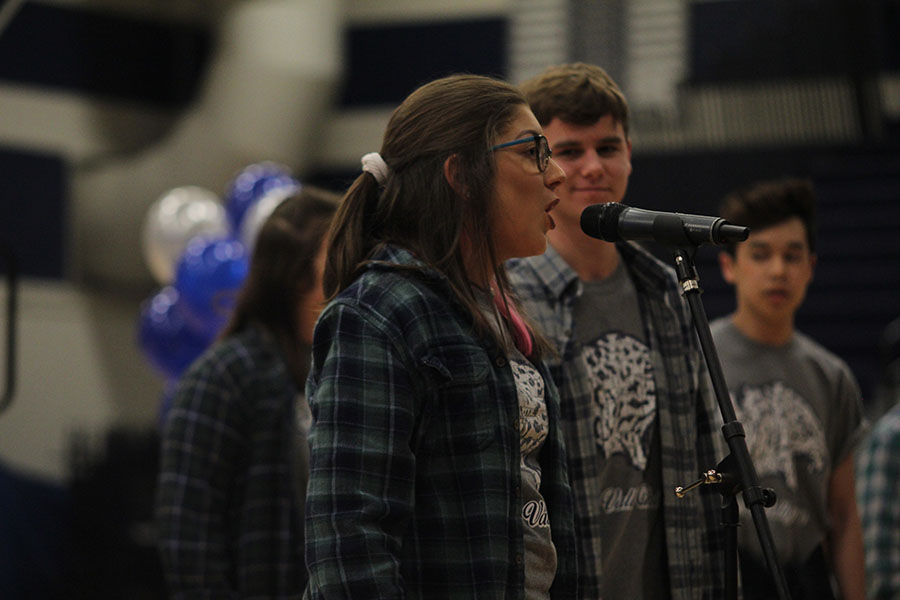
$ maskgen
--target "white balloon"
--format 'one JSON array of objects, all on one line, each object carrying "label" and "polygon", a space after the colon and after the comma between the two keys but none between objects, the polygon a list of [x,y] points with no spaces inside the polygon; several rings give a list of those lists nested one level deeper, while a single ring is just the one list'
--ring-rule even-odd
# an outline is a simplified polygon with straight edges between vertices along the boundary
[{"label": "white balloon", "polygon": [[259,231],[259,230],[278,205],[290,196],[299,191],[302,187],[298,184],[281,186],[273,189],[265,194],[248,208],[241,221],[239,239],[251,254]]},{"label": "white balloon", "polygon": [[167,285],[173,282],[177,263],[189,241],[199,235],[215,237],[226,235],[229,231],[226,213],[219,197],[213,192],[198,186],[184,186],[171,189],[158,198],[149,208],[144,221],[142,231],[142,244],[144,259],[153,276],[160,285]]}]

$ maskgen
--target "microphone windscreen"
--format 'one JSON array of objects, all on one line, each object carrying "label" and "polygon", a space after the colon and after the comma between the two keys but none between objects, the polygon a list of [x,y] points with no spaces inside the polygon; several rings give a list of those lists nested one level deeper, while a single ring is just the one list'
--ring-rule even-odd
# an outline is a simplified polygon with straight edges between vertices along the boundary
[{"label": "microphone windscreen", "polygon": [[623,204],[614,202],[598,204],[587,206],[581,214],[580,223],[583,232],[592,237],[615,243],[621,239],[618,228],[620,215],[629,207]]}]

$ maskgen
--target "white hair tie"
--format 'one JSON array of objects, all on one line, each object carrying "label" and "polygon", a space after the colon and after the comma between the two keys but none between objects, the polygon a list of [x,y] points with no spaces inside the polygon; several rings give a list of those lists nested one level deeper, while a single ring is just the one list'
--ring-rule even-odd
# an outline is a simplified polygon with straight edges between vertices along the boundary
[{"label": "white hair tie", "polygon": [[383,185],[390,173],[390,169],[384,160],[378,152],[374,152],[364,155],[361,159],[362,171],[372,174],[378,184]]}]

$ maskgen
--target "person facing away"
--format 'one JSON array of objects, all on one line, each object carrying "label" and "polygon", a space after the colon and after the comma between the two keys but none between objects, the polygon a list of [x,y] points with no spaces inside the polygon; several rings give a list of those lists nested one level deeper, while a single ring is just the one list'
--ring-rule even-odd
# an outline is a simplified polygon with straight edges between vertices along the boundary
[{"label": "person facing away", "polygon": [[882,600],[900,598],[900,504],[897,500],[900,496],[900,317],[887,324],[879,339],[879,352],[882,363],[882,372],[877,391],[879,395],[876,410],[875,424],[857,452],[856,460],[857,497],[863,536],[867,591],[867,598]]},{"label": "person facing away", "polygon": [[895,396],[897,400],[893,407],[880,417],[861,446],[856,456],[857,494],[864,546],[867,592],[867,598],[875,600],[886,600],[900,598],[900,499],[900,396]]},{"label": "person facing away", "polygon": [[[843,599],[863,598],[864,584],[862,539],[855,497],[853,452],[864,432],[860,390],[847,364],[795,328],[795,315],[804,300],[816,264],[815,197],[810,181],[799,179],[763,181],[725,196],[720,211],[725,220],[751,228],[748,241],[728,246],[719,256],[722,275],[736,290],[736,311],[712,322],[711,330],[738,419],[746,430],[746,440],[762,488],[774,489],[778,502],[766,511],[780,562],[793,600],[833,598],[830,581],[833,574]],[[776,597],[749,511],[742,507],[741,521],[746,525],[739,530],[740,561],[745,600]]]},{"label": "person facing away", "polygon": [[563,172],[551,158],[541,128],[516,87],[485,76],[454,75],[425,84],[406,98],[389,119],[380,152],[363,156],[363,171],[347,192],[331,229],[324,283],[328,303],[315,328],[312,371],[306,388],[314,419],[311,437],[311,468],[306,518],[306,559],[310,577],[306,598],[574,598],[575,553],[571,493],[567,480],[557,392],[540,360],[546,345],[524,321],[510,296],[503,264],[507,258],[543,253]]},{"label": "person facing away", "polygon": [[280,203],[258,231],[248,275],[239,293],[234,312],[219,340],[197,359],[181,379],[164,423],[155,509],[159,551],[167,584],[173,598],[301,598],[307,577],[303,564],[303,514],[308,466],[307,434],[312,416],[302,393],[308,369],[313,326],[324,301],[321,280],[325,262],[324,240],[340,196],[305,185],[299,192]]},{"label": "person facing away", "polygon": [[554,212],[557,227],[548,233],[549,247],[543,255],[510,262],[507,269],[525,310],[559,351],[550,362],[552,376],[559,387],[570,477],[576,504],[576,530],[579,535],[579,597],[587,599],[674,599],[717,598],[723,595],[723,542],[719,495],[709,486],[678,500],[673,491],[717,464],[713,407],[705,369],[673,271],[632,242],[613,244],[586,236],[580,228],[580,214],[589,205],[623,201],[632,169],[627,101],[617,85],[600,67],[582,63],[554,66],[520,85],[546,135],[554,156],[568,177],[559,188],[560,204]]}]

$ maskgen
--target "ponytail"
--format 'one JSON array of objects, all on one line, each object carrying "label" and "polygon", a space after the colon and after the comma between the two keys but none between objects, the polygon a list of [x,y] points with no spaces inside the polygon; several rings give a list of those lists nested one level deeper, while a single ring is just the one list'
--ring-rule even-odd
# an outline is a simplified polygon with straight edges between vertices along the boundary
[{"label": "ponytail", "polygon": [[323,278],[323,290],[326,298],[330,300],[351,283],[358,274],[359,268],[372,251],[378,242],[373,222],[380,189],[375,177],[370,172],[363,172],[356,179],[346,193],[332,222],[328,237],[327,257]]}]

